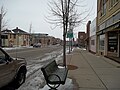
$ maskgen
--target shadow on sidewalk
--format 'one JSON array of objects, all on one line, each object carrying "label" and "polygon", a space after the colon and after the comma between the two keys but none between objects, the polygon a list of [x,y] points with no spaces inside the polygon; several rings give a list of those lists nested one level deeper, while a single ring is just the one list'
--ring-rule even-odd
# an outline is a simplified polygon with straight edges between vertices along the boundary
[{"label": "shadow on sidewalk", "polygon": [[74,70],[78,69],[78,67],[74,65],[67,65],[68,69],[69,70]]}]

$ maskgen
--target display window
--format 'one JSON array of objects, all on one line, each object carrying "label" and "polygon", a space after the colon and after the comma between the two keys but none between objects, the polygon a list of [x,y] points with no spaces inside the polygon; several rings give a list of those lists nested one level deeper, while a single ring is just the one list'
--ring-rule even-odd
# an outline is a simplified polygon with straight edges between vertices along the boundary
[{"label": "display window", "polygon": [[117,53],[118,47],[118,33],[116,32],[108,32],[108,51]]}]

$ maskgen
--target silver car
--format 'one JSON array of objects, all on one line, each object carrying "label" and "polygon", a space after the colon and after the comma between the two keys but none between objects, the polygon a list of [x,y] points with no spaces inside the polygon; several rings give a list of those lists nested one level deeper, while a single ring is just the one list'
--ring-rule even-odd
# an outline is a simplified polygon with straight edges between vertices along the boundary
[{"label": "silver car", "polygon": [[16,89],[18,88],[25,82],[27,69],[26,68],[26,62],[24,58],[13,58],[8,55],[1,47],[0,49],[0,90],[1,90],[1,88],[5,87],[7,86],[12,87]]}]

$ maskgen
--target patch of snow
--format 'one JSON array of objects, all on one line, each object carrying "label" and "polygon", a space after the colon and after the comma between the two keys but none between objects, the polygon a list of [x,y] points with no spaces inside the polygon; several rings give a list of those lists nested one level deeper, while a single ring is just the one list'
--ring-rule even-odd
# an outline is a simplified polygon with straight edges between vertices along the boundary
[{"label": "patch of snow", "polygon": [[[45,80],[45,79],[42,73],[41,68],[46,62],[49,62],[47,61],[54,58],[58,63],[60,61],[61,62],[63,54],[61,49],[61,51],[60,51],[55,51],[51,53],[47,53],[45,56],[45,58],[40,59],[40,57],[38,57],[34,60],[30,60],[31,63],[27,66],[27,71],[28,69],[27,74],[27,79],[25,83],[26,84],[24,84],[17,90],[49,90],[50,88],[46,85]],[[65,85],[61,85],[56,89],[61,90],[73,90],[73,88],[72,79],[67,78],[66,81]],[[64,68],[60,66],[59,68]]]},{"label": "patch of snow", "polygon": [[20,49],[29,48],[33,48],[33,46],[21,46],[19,47],[9,47],[8,48],[6,47],[2,49],[6,50],[11,50]]},{"label": "patch of snow", "polygon": [[[72,79],[67,78],[66,81],[67,82],[63,85],[61,85],[56,89],[59,90],[73,90],[74,84],[73,86]],[[46,84],[42,89],[38,89],[41,90],[49,90],[50,89]]]},{"label": "patch of snow", "polygon": [[57,67],[60,68],[64,68],[66,67],[60,66]]}]

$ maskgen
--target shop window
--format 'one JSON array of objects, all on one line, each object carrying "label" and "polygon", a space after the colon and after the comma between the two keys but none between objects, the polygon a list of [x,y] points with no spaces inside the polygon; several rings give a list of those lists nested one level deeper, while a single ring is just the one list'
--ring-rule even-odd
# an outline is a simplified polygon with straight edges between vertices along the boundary
[{"label": "shop window", "polygon": [[113,52],[117,53],[115,52],[117,52],[118,40],[118,34],[115,32],[109,32],[108,35],[108,51]]},{"label": "shop window", "polygon": [[105,35],[100,35],[99,40],[99,48],[100,50],[104,50],[104,45]]}]

